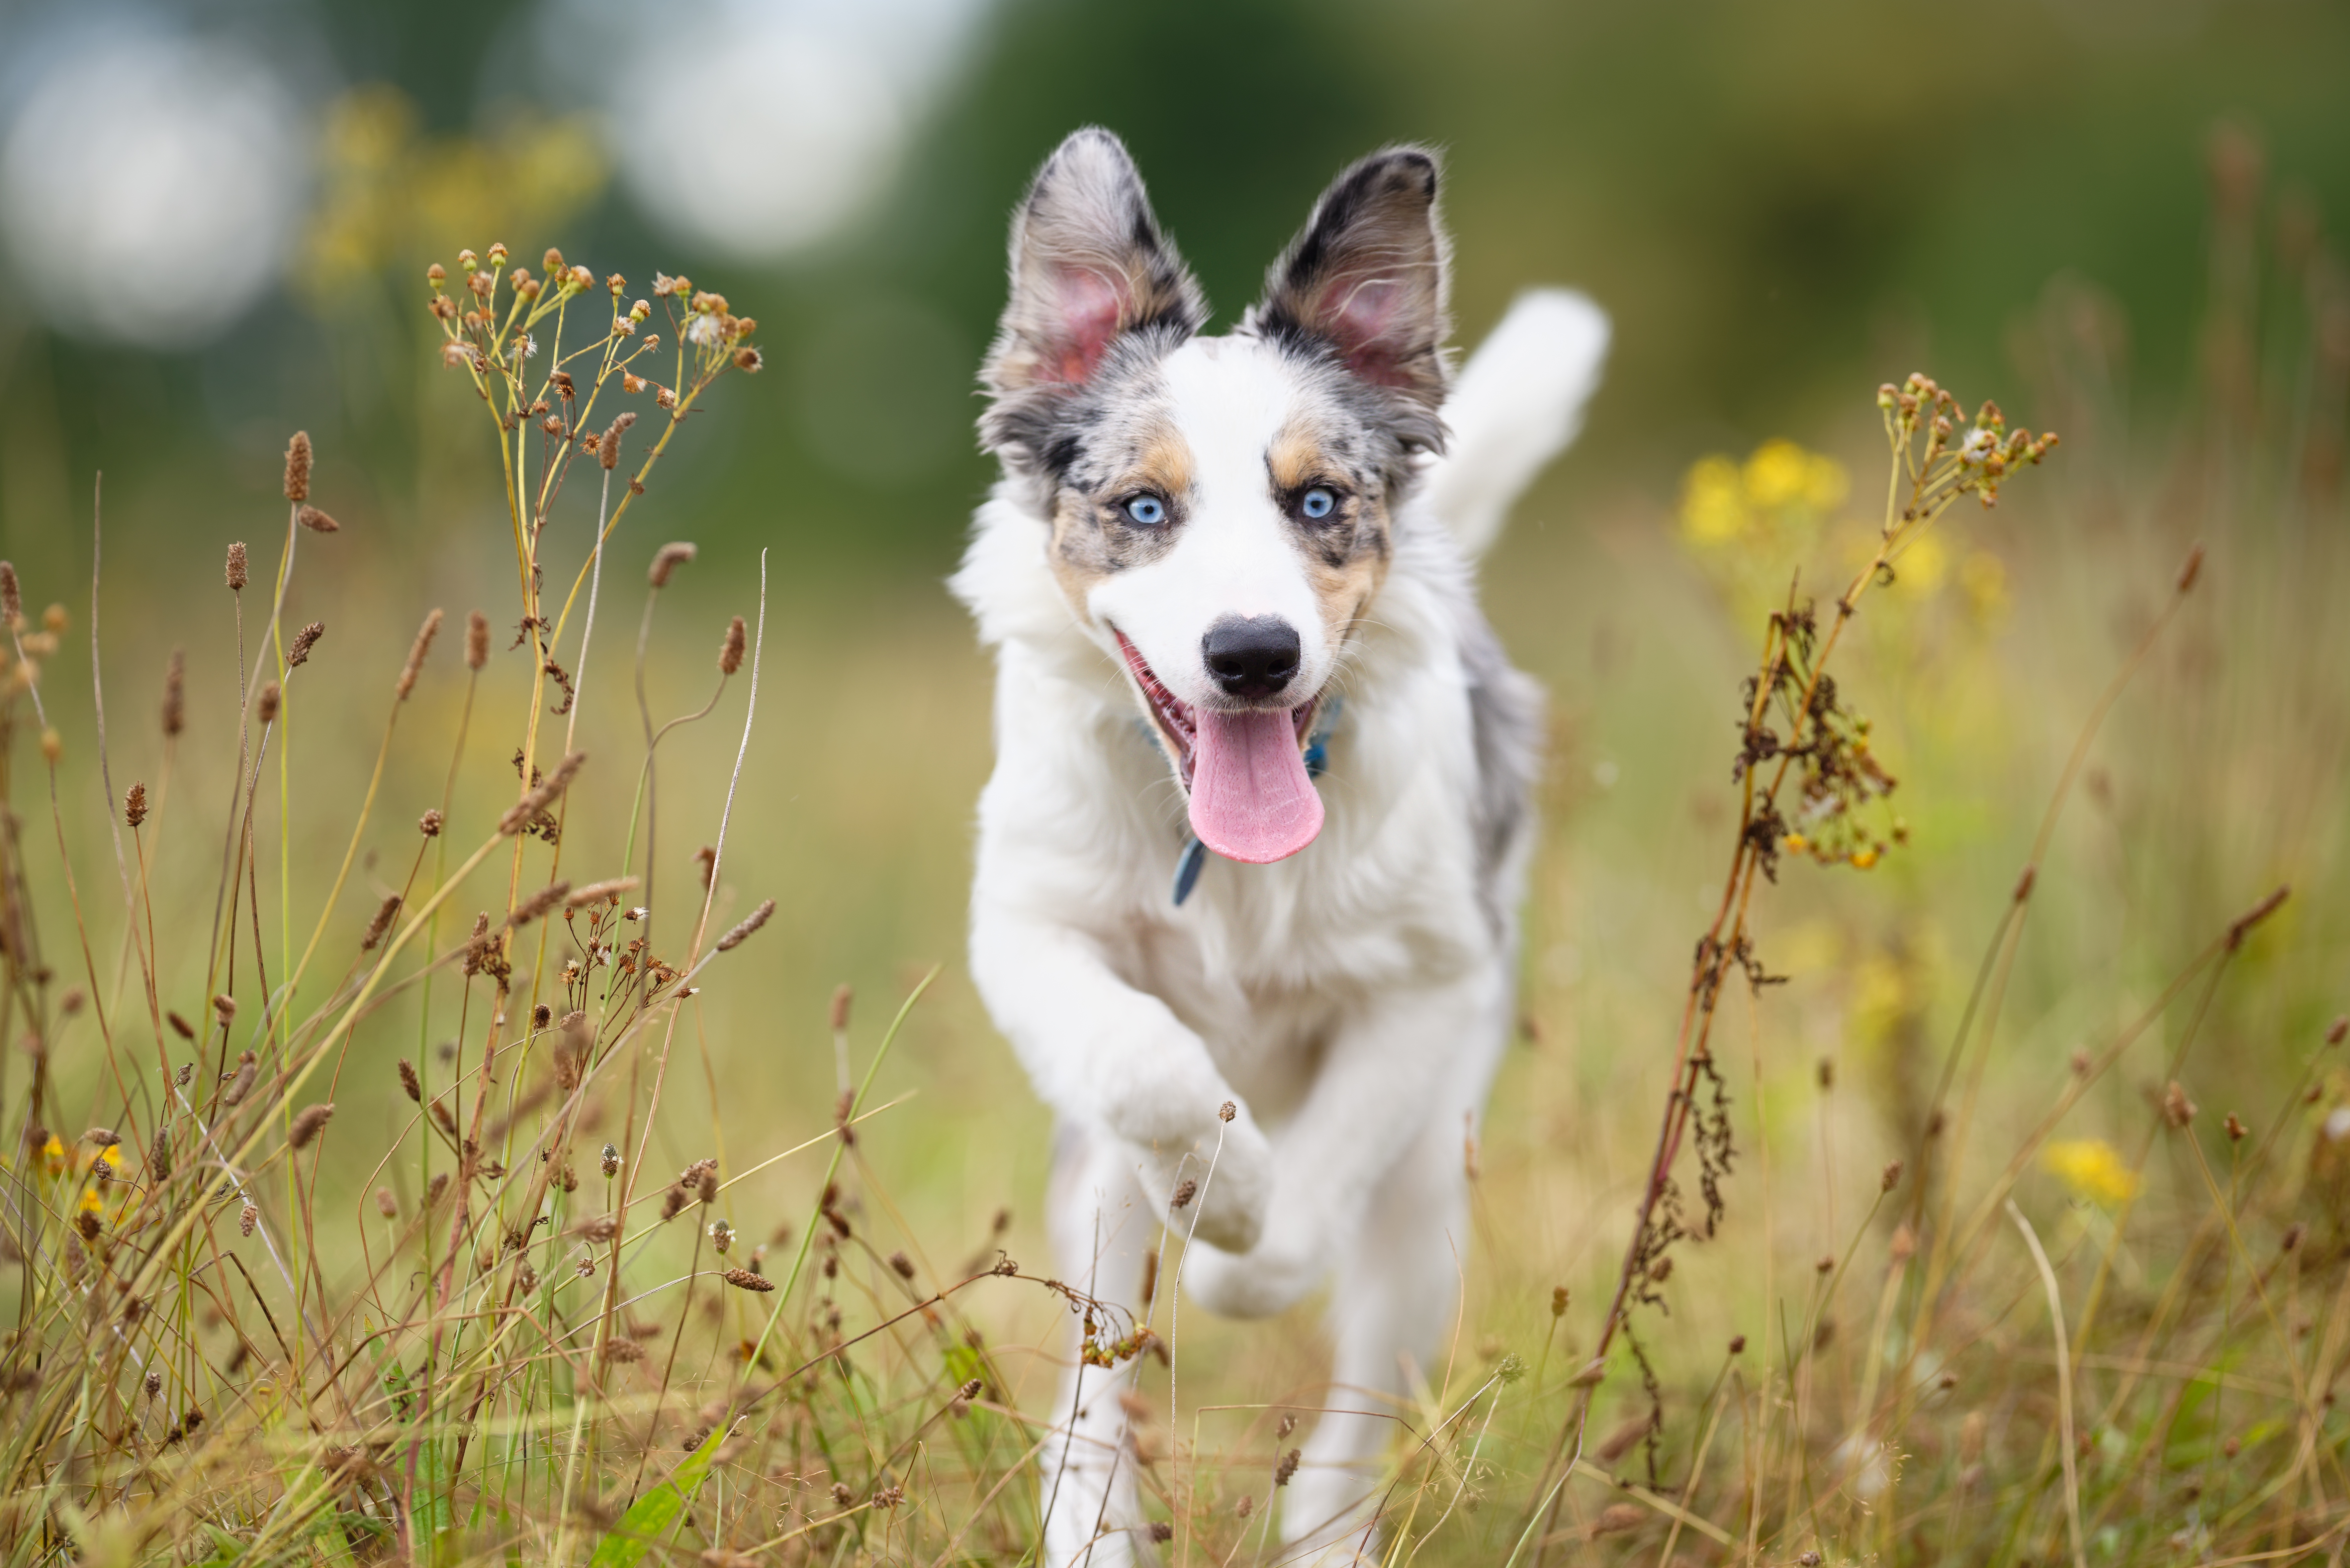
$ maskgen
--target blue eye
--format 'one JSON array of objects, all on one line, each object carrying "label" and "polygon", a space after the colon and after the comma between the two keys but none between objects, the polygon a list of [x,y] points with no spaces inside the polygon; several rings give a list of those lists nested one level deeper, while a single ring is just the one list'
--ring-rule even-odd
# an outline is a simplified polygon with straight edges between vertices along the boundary
[{"label": "blue eye", "polygon": [[1319,520],[1328,516],[1336,510],[1336,498],[1330,490],[1318,486],[1307,491],[1301,499],[1300,507],[1305,518]]},{"label": "blue eye", "polygon": [[1167,520],[1167,510],[1164,502],[1153,495],[1144,494],[1136,496],[1126,503],[1124,509],[1128,517],[1136,524],[1145,526],[1159,526]]}]

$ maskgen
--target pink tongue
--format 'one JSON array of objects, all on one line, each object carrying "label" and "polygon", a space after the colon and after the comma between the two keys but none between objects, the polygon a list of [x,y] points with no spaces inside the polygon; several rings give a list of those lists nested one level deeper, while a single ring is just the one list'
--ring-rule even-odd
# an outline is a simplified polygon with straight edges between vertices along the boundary
[{"label": "pink tongue", "polygon": [[1307,774],[1290,712],[1281,710],[1229,713],[1201,709],[1196,711],[1195,766],[1190,805],[1191,826],[1207,848],[1228,859],[1253,864],[1271,863],[1295,854],[1314,840],[1324,822],[1324,806]]}]

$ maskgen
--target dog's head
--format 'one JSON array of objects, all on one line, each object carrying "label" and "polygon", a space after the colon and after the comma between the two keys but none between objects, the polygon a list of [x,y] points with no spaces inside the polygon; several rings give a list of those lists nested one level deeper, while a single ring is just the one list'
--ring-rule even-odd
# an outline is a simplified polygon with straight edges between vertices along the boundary
[{"label": "dog's head", "polygon": [[1073,134],[1043,167],[1012,225],[1010,300],[984,372],[992,400],[982,433],[1051,524],[1046,556],[1068,602],[1091,634],[1119,659],[1190,799],[1192,827],[1210,848],[1232,859],[1266,863],[1298,852],[1318,833],[1324,813],[1300,756],[1325,691],[1392,557],[1394,513],[1412,478],[1414,453],[1441,446],[1447,255],[1436,212],[1438,165],[1430,152],[1408,147],[1378,153],[1349,169],[1320,197],[1303,233],[1271,269],[1264,296],[1231,337],[1201,337],[1206,302],[1155,219],[1129,155],[1106,130]]}]

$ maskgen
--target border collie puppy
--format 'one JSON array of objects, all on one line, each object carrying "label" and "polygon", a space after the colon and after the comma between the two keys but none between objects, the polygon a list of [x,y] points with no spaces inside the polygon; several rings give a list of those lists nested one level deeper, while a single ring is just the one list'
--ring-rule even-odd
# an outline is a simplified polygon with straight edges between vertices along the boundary
[{"label": "border collie puppy", "polygon": [[[1371,1537],[1383,1453],[1421,1367],[1451,1329],[1466,1211],[1465,1147],[1513,1020],[1516,928],[1544,723],[1537,689],[1510,665],[1475,603],[1471,565],[1519,492],[1572,435],[1606,351],[1606,318],[1579,295],[1526,296],[1456,379],[1447,360],[1448,254],[1433,153],[1399,146],[1359,161],[1326,190],[1235,331],[1205,337],[1206,306],[1115,136],[1084,129],[1046,161],[1012,222],[1009,301],[985,366],[982,437],[1003,468],[953,585],[996,657],[995,771],[982,797],[970,959],[985,1003],[1060,1121],[1049,1217],[1064,1277],[1105,1303],[1100,1342],[1168,1314],[1148,1299],[1162,1227],[1183,1247],[1170,1273],[1193,1303],[1227,1315],[1274,1315],[1327,1285],[1334,1386],[1284,1498],[1284,1539],[1344,1558]],[[1044,1465],[1046,1568],[1149,1557],[1121,1389],[1131,1375],[1072,1357]]]}]

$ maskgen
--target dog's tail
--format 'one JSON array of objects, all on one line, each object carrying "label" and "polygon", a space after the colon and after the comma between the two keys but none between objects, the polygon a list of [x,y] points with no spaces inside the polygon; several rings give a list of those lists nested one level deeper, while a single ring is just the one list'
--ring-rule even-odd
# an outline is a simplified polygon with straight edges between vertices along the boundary
[{"label": "dog's tail", "polygon": [[1432,464],[1425,478],[1427,504],[1453,531],[1464,554],[1474,560],[1497,538],[1511,504],[1549,461],[1569,443],[1580,429],[1584,406],[1596,386],[1611,333],[1607,317],[1588,297],[1563,289],[1536,289],[1522,295],[1471,357],[1457,379],[1442,412],[1451,433],[1446,453]]}]

